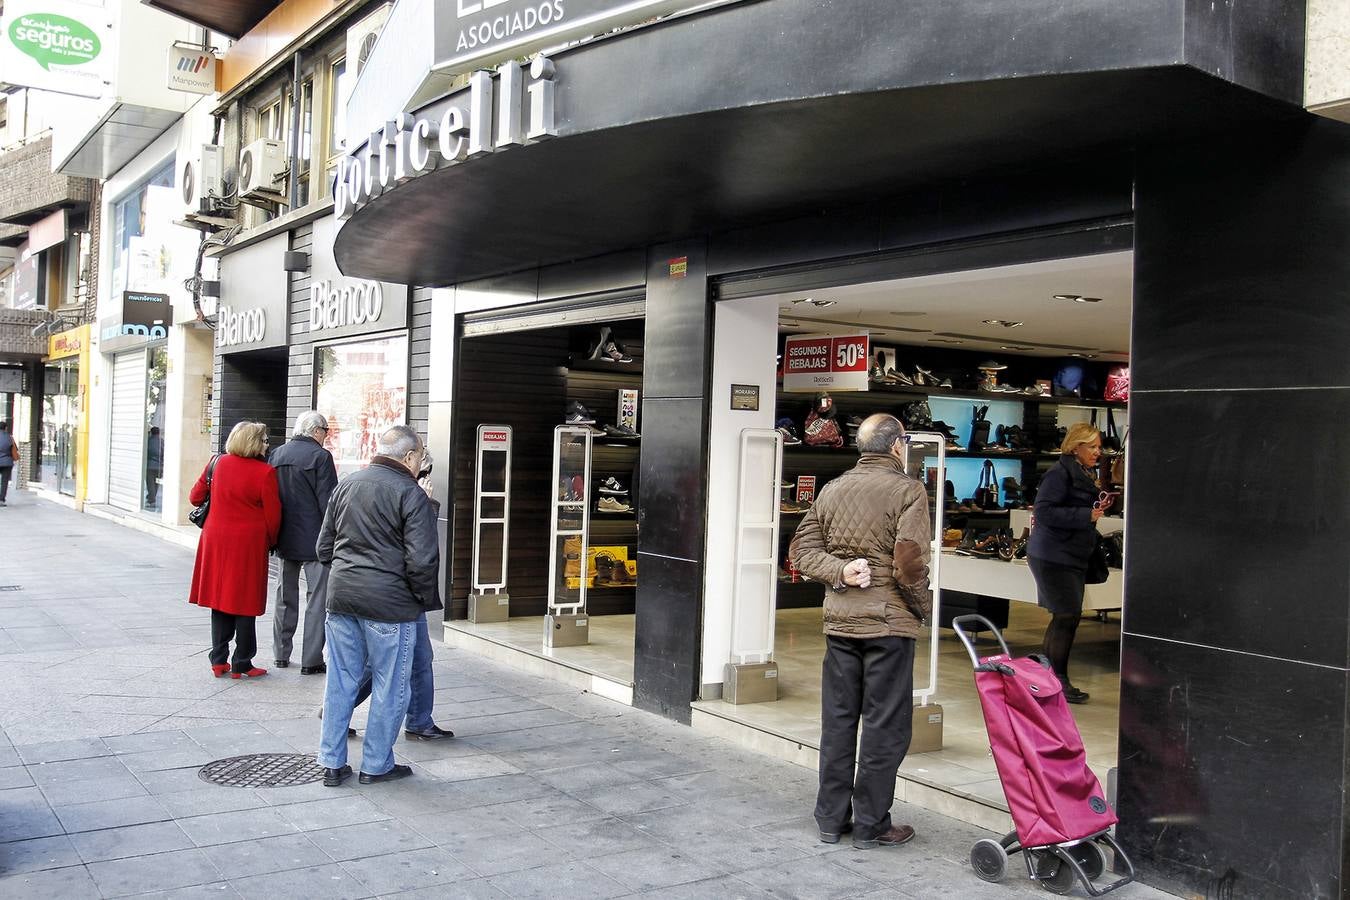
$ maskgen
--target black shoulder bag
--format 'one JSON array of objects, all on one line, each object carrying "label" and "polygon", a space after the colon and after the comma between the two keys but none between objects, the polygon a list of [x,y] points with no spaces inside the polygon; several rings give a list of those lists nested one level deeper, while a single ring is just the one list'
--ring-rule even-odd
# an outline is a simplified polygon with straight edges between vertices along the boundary
[{"label": "black shoulder bag", "polygon": [[206,471],[206,480],[207,496],[202,502],[191,510],[188,516],[189,522],[203,529],[209,513],[211,495],[210,494],[215,466],[219,458],[218,454],[210,462]]}]

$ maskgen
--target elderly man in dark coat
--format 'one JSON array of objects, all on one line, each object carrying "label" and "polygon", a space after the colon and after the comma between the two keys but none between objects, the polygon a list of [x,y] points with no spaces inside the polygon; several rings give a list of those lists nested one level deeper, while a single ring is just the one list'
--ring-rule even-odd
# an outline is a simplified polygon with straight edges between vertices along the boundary
[{"label": "elderly man in dark coat", "polygon": [[301,675],[326,673],[323,655],[325,640],[325,609],[328,566],[318,561],[316,545],[325,512],[337,481],[336,467],[331,453],[322,446],[329,430],[325,417],[312,409],[297,416],[291,440],[271,453],[269,461],[276,471],[282,504],[282,522],[277,547],[281,568],[274,609],[274,661],[277,668],[288,667],[299,614],[299,576],[303,569],[307,590],[301,663]]}]

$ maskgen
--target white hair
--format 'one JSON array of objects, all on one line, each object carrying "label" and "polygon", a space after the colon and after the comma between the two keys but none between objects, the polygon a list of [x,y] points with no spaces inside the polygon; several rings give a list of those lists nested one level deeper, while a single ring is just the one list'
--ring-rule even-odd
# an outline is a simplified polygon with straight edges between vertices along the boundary
[{"label": "white hair", "polygon": [[327,429],[327,420],[322,414],[314,410],[308,410],[298,415],[294,423],[293,436],[308,436],[316,429]]},{"label": "white hair", "polygon": [[377,454],[399,460],[421,447],[421,440],[414,429],[406,425],[394,425],[378,437]]}]

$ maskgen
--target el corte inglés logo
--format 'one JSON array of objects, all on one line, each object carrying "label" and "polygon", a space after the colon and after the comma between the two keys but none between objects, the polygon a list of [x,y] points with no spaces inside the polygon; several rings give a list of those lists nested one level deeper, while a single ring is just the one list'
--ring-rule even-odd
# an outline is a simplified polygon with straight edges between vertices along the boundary
[{"label": "el corte ingl\u00e9s logo", "polygon": [[35,13],[20,16],[9,25],[9,39],[19,51],[31,57],[47,72],[52,65],[73,66],[88,63],[97,58],[101,51],[101,42],[92,29],[78,21],[64,16],[48,13]]}]

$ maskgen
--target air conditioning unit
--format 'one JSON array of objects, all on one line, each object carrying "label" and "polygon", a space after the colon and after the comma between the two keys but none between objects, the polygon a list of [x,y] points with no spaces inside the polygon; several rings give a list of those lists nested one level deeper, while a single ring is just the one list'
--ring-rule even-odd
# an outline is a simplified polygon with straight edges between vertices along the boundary
[{"label": "air conditioning unit", "polygon": [[283,141],[271,139],[259,139],[246,146],[240,155],[239,174],[239,191],[241,198],[277,199],[276,195],[284,193],[284,185],[280,184],[280,178],[286,172],[287,163]]},{"label": "air conditioning unit", "polygon": [[184,207],[184,215],[189,218],[214,212],[218,203],[225,195],[223,172],[223,153],[220,145],[202,144],[196,148],[196,153],[187,157],[179,171],[179,188]]},{"label": "air conditioning unit", "polygon": [[391,12],[393,4],[387,3],[374,10],[348,29],[346,37],[346,63],[348,75],[359,76],[381,31]]}]

